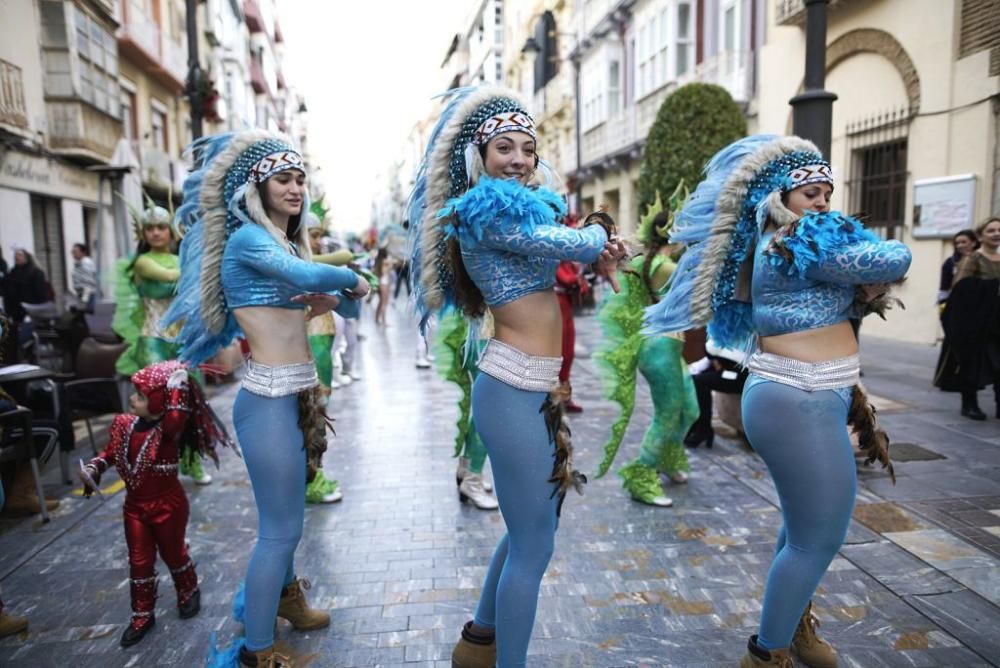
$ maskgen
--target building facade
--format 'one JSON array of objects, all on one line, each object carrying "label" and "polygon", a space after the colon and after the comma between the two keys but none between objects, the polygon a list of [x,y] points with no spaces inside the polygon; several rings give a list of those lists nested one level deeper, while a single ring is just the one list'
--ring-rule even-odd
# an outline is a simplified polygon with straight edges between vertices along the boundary
[{"label": "building facade", "polygon": [[[908,280],[899,292],[907,310],[894,313],[887,321],[867,319],[864,330],[875,335],[932,344],[941,334],[935,300],[942,261],[951,254],[950,237],[960,229],[973,227],[987,217],[1000,213],[998,118],[1000,86],[1000,4],[992,0],[839,0],[829,5],[825,88],[839,96],[834,104],[831,156],[837,182],[833,204],[836,209],[862,214],[884,237],[901,239],[911,247],[914,257]],[[787,101],[801,90],[804,69],[790,70],[788,63],[804,63],[804,9],[801,0],[771,0],[767,17],[767,39],[760,51],[758,125],[762,132],[791,132],[791,111]]]},{"label": "building facade", "polygon": [[4,3],[4,26],[16,26],[16,30],[6,30],[0,48],[0,247],[10,263],[12,246],[23,247],[36,257],[60,303],[68,289],[72,265],[70,250],[74,242],[88,243],[106,270],[117,253],[113,221],[106,210],[102,216],[100,202],[109,203],[113,187],[95,169],[109,167],[123,129],[117,83],[119,63],[115,34],[119,24],[115,2],[94,0],[14,0]]},{"label": "building facade", "polygon": [[721,85],[745,109],[750,127],[754,127],[757,55],[763,34],[764,0],[576,0],[575,26],[577,33],[580,70],[581,191],[584,211],[605,204],[625,231],[634,231],[639,219],[637,188],[640,161],[648,133],[665,98],[678,87],[693,80]]}]

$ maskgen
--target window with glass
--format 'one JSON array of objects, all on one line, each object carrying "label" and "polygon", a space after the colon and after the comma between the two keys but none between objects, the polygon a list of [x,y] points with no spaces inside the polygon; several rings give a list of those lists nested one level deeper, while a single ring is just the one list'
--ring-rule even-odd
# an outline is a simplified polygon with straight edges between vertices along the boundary
[{"label": "window with glass", "polygon": [[609,116],[617,114],[621,109],[621,89],[620,64],[616,59],[609,62],[608,73],[608,108]]},{"label": "window with glass", "polygon": [[74,23],[77,52],[79,59],[79,96],[99,109],[117,118],[120,113],[120,98],[117,78],[118,72],[117,47],[115,38],[79,6],[74,6]]},{"label": "window with glass", "polygon": [[151,140],[155,149],[166,152],[168,144],[167,137],[166,113],[154,106],[151,110]]},{"label": "window with glass", "polygon": [[689,0],[674,0],[656,11],[638,15],[636,19],[638,30],[635,48],[634,70],[635,74],[635,97],[639,99],[689,73],[693,69],[695,44],[694,15],[693,3]]}]

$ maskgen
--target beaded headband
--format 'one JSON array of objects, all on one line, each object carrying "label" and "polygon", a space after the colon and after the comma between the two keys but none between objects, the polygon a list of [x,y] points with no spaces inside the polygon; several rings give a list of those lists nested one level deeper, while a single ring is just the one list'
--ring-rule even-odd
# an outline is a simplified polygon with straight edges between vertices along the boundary
[{"label": "beaded headband", "polygon": [[816,183],[827,183],[833,186],[834,182],[831,166],[825,161],[821,161],[813,164],[806,165],[792,170],[788,175],[790,183],[782,188],[783,192],[787,192],[806,185]]},{"label": "beaded headband", "polygon": [[292,150],[282,150],[264,156],[251,166],[248,173],[248,181],[259,184],[280,172],[290,169],[297,169],[305,173],[304,161],[300,154]]},{"label": "beaded headband", "polygon": [[472,140],[473,144],[479,146],[487,144],[490,140],[503,133],[516,131],[526,133],[534,139],[537,135],[533,119],[527,114],[520,111],[512,111],[491,116],[481,123],[474,133]]}]

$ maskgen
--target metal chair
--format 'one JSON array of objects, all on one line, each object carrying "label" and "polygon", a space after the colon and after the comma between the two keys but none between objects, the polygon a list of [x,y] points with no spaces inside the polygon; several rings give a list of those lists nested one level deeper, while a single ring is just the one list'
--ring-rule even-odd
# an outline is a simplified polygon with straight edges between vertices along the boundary
[{"label": "metal chair", "polygon": [[125,412],[124,405],[118,384],[115,363],[128,344],[124,343],[103,343],[91,337],[84,339],[77,354],[74,379],[63,383],[65,406],[72,420],[84,419],[92,449],[95,455],[98,451],[93,434],[91,420],[96,417]]},{"label": "metal chair", "polygon": [[50,522],[40,475],[34,440],[35,436],[43,436],[47,439],[41,455],[43,462],[47,462],[59,441],[59,431],[54,428],[33,425],[33,414],[30,409],[19,407],[14,410],[0,413],[0,427],[2,427],[3,437],[0,441],[0,462],[29,459],[43,523]]}]

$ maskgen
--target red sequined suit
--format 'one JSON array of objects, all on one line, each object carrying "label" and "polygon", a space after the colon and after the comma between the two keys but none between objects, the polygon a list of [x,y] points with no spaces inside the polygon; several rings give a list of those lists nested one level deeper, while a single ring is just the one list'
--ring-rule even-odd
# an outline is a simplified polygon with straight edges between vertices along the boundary
[{"label": "red sequined suit", "polygon": [[[185,538],[189,507],[185,492],[177,477],[180,439],[187,425],[190,412],[186,379],[179,387],[161,388],[162,397],[142,392],[148,397],[151,413],[164,412],[161,419],[148,421],[131,414],[116,415],[110,429],[110,441],[106,449],[89,463],[99,475],[113,465],[126,485],[126,495],[123,510],[125,532],[129,553],[132,611],[132,625],[138,629],[149,623],[155,606],[157,583],[154,567],[157,551],[170,570],[177,593],[178,605],[185,603],[197,590],[198,585],[195,567],[188,554]],[[157,401],[164,402],[160,411],[155,411]]]}]

